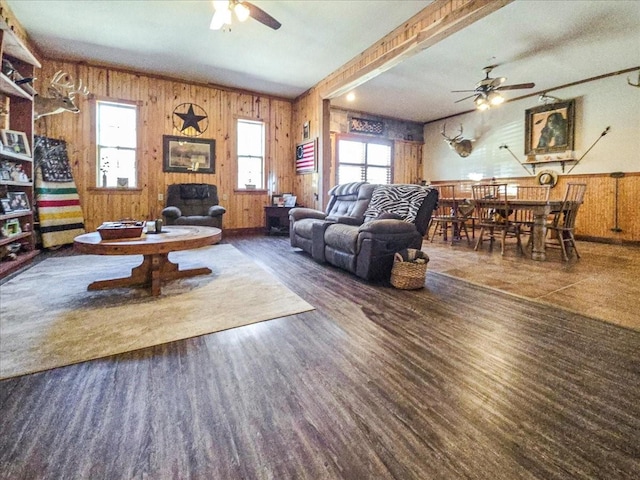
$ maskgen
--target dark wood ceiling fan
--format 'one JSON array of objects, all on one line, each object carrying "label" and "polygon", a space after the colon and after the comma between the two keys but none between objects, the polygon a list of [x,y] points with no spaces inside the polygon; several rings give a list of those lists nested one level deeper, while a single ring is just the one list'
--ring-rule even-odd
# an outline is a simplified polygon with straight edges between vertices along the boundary
[{"label": "dark wood ceiling fan", "polygon": [[215,11],[211,23],[210,28],[214,30],[224,29],[226,27],[230,27],[232,18],[232,11],[240,22],[244,21],[250,17],[263,24],[275,30],[281,28],[281,23],[263,10],[251,3],[243,0],[221,0],[213,2]]},{"label": "dark wood ceiling fan", "polygon": [[507,90],[526,89],[533,88],[536,83],[527,83],[508,85],[502,85],[506,81],[506,77],[501,77],[493,78],[489,77],[490,73],[497,65],[492,65],[484,68],[485,78],[478,82],[473,90],[455,90],[451,93],[457,93],[472,92],[472,94],[455,101],[457,103],[475,97],[474,101],[479,109],[485,108],[502,103],[504,99],[499,92]]}]

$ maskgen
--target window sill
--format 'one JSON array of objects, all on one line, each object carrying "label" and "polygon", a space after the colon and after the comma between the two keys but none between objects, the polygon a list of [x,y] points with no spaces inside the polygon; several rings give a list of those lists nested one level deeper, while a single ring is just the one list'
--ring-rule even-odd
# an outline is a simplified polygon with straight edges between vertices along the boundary
[{"label": "window sill", "polygon": [[90,187],[86,189],[90,192],[102,194],[111,194],[115,193],[122,194],[138,194],[142,193],[142,188],[134,188],[112,187]]},{"label": "window sill", "polygon": [[235,190],[234,188],[234,193],[241,194],[259,194],[261,195],[268,194],[268,190],[266,189],[240,189],[236,188]]}]

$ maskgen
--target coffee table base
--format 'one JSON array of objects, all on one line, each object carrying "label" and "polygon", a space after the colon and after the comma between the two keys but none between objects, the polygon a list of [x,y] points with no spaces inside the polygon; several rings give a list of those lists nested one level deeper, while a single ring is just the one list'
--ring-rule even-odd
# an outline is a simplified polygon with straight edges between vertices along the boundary
[{"label": "coffee table base", "polygon": [[189,277],[206,274],[210,274],[212,270],[206,267],[180,270],[177,264],[172,262],[168,259],[168,253],[161,254],[151,254],[145,255],[142,263],[138,266],[133,268],[129,277],[101,280],[92,282],[87,288],[89,291],[113,288],[138,286],[145,287],[151,287],[151,294],[154,296],[159,296],[161,292],[161,283],[165,281]]}]

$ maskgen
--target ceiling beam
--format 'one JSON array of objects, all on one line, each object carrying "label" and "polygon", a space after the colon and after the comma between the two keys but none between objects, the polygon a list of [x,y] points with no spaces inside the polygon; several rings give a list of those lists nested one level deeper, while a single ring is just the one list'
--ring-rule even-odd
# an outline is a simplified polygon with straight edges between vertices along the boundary
[{"label": "ceiling beam", "polygon": [[394,67],[406,59],[428,48],[477,21],[498,10],[514,0],[435,0],[404,24],[387,35],[325,79],[319,87],[321,97],[327,99],[336,98],[347,93],[362,84]]}]

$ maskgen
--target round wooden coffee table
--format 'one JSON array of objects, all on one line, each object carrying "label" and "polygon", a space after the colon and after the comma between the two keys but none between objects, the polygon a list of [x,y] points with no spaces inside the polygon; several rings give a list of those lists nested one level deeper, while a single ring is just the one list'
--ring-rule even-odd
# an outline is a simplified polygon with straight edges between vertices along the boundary
[{"label": "round wooden coffee table", "polygon": [[143,262],[138,266],[132,269],[130,277],[95,281],[88,286],[88,290],[96,290],[121,287],[138,286],[146,286],[151,288],[152,295],[156,296],[160,295],[162,281],[211,273],[211,269],[205,267],[179,270],[178,265],[168,260],[168,253],[176,251],[193,249],[218,243],[221,239],[221,229],[212,227],[190,226],[165,226],[161,233],[145,234],[138,238],[126,239],[103,240],[98,232],[89,233],[77,236],[74,240],[74,249],[80,253],[100,255],[143,255]]}]

